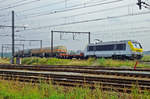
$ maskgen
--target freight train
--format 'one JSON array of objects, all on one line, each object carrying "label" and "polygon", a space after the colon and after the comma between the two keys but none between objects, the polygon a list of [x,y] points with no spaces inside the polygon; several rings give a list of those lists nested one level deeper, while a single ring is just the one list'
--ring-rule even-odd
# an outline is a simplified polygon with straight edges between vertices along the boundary
[{"label": "freight train", "polygon": [[[53,53],[54,52],[53,56],[59,58],[65,58],[69,59],[76,58],[86,58],[86,59],[90,57],[100,58],[102,57],[106,58],[121,59],[141,59],[143,56],[143,49],[141,45],[138,41],[132,40],[126,40],[122,41],[117,41],[101,42],[88,44],[85,49],[85,50],[79,53],[75,54],[68,54],[67,52],[67,48],[63,46],[60,46],[54,47]],[[17,52],[15,55],[17,58],[17,56],[26,57],[31,57],[35,56],[40,57],[50,57],[51,53],[51,52],[50,48],[44,48],[42,49],[33,49],[22,51]]]}]

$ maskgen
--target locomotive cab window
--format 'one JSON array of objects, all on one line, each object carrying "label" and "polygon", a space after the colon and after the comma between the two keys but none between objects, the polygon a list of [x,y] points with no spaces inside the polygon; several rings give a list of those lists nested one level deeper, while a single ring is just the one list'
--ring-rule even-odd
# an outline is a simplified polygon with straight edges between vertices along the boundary
[{"label": "locomotive cab window", "polygon": [[117,44],[116,46],[116,50],[126,50],[126,44]]},{"label": "locomotive cab window", "polygon": [[133,42],[134,49],[135,48],[142,48],[141,44],[139,43]]}]

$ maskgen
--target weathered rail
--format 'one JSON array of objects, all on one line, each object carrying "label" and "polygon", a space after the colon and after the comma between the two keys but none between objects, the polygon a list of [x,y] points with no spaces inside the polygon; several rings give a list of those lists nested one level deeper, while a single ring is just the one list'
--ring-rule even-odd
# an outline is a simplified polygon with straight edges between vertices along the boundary
[{"label": "weathered rail", "polygon": [[0,77],[2,77],[2,79],[9,80],[15,80],[27,82],[31,82],[38,83],[42,80],[47,82],[52,81],[53,84],[57,84],[65,86],[85,86],[85,85],[91,88],[94,88],[96,84],[97,85],[101,86],[102,89],[109,90],[116,90],[124,92],[124,91],[129,92],[131,92],[131,87],[132,89],[133,85],[138,85],[138,88],[142,90],[150,90],[150,69],[146,69],[138,68],[135,70],[131,68],[120,68],[114,67],[94,66],[43,66],[37,65],[39,66],[23,65],[10,65],[6,64],[4,65],[0,64]]},{"label": "weathered rail", "polygon": [[79,73],[91,74],[104,75],[109,75],[124,76],[137,77],[146,78],[150,78],[150,69],[146,69],[138,68],[135,70],[131,68],[124,68],[112,67],[96,66],[44,66],[36,65],[38,66],[24,65],[0,65],[0,69],[5,69],[18,70],[22,70],[37,71],[43,71],[47,72],[45,71],[58,72],[64,72]]},{"label": "weathered rail", "polygon": [[126,67],[117,67],[113,66],[111,67],[107,66],[109,67],[105,66],[79,66],[73,65],[75,66],[71,65],[18,65],[4,64],[0,64],[0,68],[10,69],[9,68],[11,69],[16,68],[14,69],[20,68],[24,68],[22,69],[29,68],[67,68],[71,69],[69,68],[80,69],[90,69],[95,70],[99,69],[104,70],[118,70],[131,71],[150,71],[150,68],[136,68],[136,70],[134,68]]},{"label": "weathered rail", "polygon": [[129,77],[125,77],[107,76],[100,75],[94,74],[96,75],[91,74],[87,75],[87,74],[80,73],[76,73],[58,72],[51,72],[33,71],[15,70],[6,70],[2,69],[1,71],[0,69],[0,77],[1,77],[6,80],[15,80],[29,82],[35,82],[37,83],[41,81],[41,80],[48,81],[50,80],[51,81],[55,84],[58,84],[66,86],[86,86],[84,85],[91,87],[89,88],[94,88],[95,86],[93,85],[99,85],[103,88],[101,89],[112,90],[118,90],[124,92],[125,90],[128,92],[130,92],[133,85],[138,85],[138,88],[142,90],[150,90],[150,79],[144,79],[136,78],[134,79]]}]

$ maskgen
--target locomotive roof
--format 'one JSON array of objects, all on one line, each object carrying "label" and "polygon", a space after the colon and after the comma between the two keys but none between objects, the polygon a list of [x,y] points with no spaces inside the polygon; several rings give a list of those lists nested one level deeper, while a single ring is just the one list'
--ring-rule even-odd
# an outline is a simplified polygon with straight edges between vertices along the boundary
[{"label": "locomotive roof", "polygon": [[119,41],[112,41],[104,42],[92,43],[87,45],[93,45],[106,44],[114,44],[123,43],[127,43],[129,41],[134,42],[138,42],[135,40],[123,40]]}]

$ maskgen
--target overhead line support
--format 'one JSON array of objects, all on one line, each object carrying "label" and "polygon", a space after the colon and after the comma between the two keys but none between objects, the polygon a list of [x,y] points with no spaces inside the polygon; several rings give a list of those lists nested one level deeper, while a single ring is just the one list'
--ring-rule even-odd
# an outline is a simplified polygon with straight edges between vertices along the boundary
[{"label": "overhead line support", "polygon": [[[91,39],[91,36],[90,37],[91,33],[90,32],[54,31],[53,30],[51,31],[51,55],[50,56],[53,57],[53,49],[54,49],[54,38],[53,38],[54,32],[56,32],[56,33],[68,33],[68,34],[75,34],[75,33],[78,33],[78,34],[88,34],[88,42],[90,44],[91,41],[90,40]],[[74,37],[73,37],[73,40],[74,40]],[[74,36],[74,35],[73,35]]]},{"label": "overhead line support", "polygon": [[1,58],[3,58],[3,50],[4,46],[2,44],[2,48],[1,51],[2,49],[1,54]]},{"label": "overhead line support", "polygon": [[14,21],[15,21],[14,16],[14,11],[12,11],[12,64],[14,64],[14,51],[15,53],[14,44],[15,44],[14,37],[15,29],[14,24],[15,26]]},{"label": "overhead line support", "polygon": [[53,57],[53,31],[51,31],[51,57]]}]

